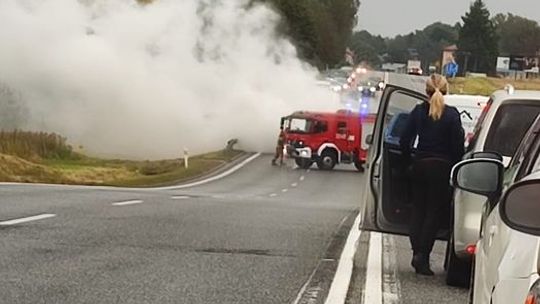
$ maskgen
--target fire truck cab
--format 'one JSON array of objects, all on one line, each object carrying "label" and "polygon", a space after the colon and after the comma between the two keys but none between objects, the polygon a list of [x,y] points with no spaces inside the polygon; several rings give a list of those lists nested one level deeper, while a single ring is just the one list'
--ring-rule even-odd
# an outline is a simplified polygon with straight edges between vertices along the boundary
[{"label": "fire truck cab", "polygon": [[294,159],[296,164],[301,168],[306,169],[310,167],[315,163],[322,170],[332,170],[337,164],[342,163],[354,164],[359,171],[363,171],[363,165],[366,161],[367,151],[362,148],[362,118],[360,114],[347,110],[340,110],[336,112],[315,112],[299,111],[281,119],[281,125],[285,134],[286,150],[287,156]]}]

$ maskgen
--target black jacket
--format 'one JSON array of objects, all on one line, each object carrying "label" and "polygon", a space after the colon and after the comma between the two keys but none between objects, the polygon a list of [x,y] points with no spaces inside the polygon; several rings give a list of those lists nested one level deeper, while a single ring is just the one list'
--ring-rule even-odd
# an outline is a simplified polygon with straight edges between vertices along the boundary
[{"label": "black jacket", "polygon": [[418,144],[416,152],[416,158],[418,159],[434,157],[446,159],[453,163],[457,163],[462,159],[464,152],[464,133],[459,112],[455,107],[446,106],[440,119],[436,121],[429,116],[429,103],[424,103],[416,106],[410,114],[402,135],[401,134],[400,143],[401,149],[405,157],[410,156],[413,143],[418,135]]}]

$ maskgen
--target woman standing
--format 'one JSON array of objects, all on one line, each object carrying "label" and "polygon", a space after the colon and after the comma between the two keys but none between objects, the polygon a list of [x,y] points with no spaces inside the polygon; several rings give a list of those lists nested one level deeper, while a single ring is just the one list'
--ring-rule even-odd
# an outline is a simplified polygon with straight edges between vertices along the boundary
[{"label": "woman standing", "polygon": [[450,203],[451,193],[449,182],[451,169],[454,164],[460,161],[464,153],[464,134],[459,113],[456,108],[445,105],[444,95],[448,93],[448,82],[442,75],[434,74],[426,82],[426,92],[429,97],[429,101],[416,106],[411,113],[401,138],[400,143],[404,157],[410,157],[413,144],[418,135],[418,143],[413,160],[412,170],[413,174],[412,185],[413,202],[410,229],[410,237],[413,253],[412,265],[418,274],[427,275],[434,275],[430,267],[429,258],[440,227],[441,216]]}]

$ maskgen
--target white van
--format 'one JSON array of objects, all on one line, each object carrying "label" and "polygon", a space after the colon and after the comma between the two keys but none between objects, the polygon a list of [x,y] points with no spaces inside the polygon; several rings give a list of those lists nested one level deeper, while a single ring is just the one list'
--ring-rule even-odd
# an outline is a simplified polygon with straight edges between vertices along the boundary
[{"label": "white van", "polygon": [[447,95],[445,98],[445,102],[449,105],[453,106],[457,108],[461,115],[461,119],[463,127],[465,132],[466,138],[465,146],[468,146],[469,142],[472,138],[474,133],[474,129],[482,113],[482,110],[486,107],[489,100],[489,96],[473,95]]}]

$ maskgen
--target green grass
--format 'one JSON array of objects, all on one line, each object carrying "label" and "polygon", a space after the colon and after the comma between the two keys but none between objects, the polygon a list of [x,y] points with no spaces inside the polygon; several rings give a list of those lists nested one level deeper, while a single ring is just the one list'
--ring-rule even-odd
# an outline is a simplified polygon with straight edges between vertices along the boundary
[{"label": "green grass", "polygon": [[495,78],[468,78],[458,77],[450,80],[450,92],[453,94],[482,95],[487,96],[491,95],[495,91],[504,88],[507,84],[511,84],[518,90],[540,90],[540,80],[536,79],[530,80],[519,80]]},{"label": "green grass", "polygon": [[104,159],[89,157],[72,151],[65,138],[55,134],[40,132],[15,131],[0,131],[0,181],[7,182],[49,183],[66,184],[128,186],[146,187],[173,184],[200,176],[213,170],[232,160],[243,152],[232,150],[223,150],[191,157],[189,161],[189,168],[185,169],[183,159],[175,159],[151,161],[138,161],[114,159]]},{"label": "green grass", "polygon": [[93,158],[69,159],[65,160],[59,159],[52,159],[44,160],[43,164],[50,168],[57,170],[75,179],[77,184],[101,185],[105,185],[133,187],[143,187],[169,185],[191,179],[200,176],[213,170],[239,156],[242,152],[237,150],[227,151],[224,150],[191,157],[189,160],[189,167],[187,170],[184,166],[183,160],[179,159],[151,161],[108,160]]}]

